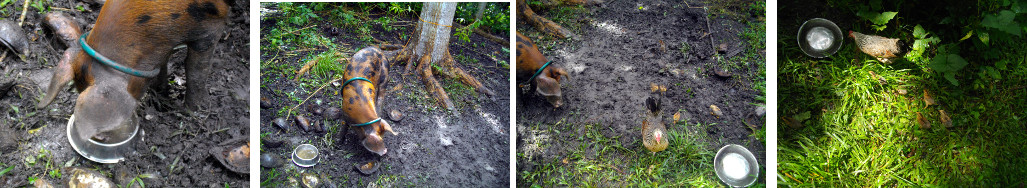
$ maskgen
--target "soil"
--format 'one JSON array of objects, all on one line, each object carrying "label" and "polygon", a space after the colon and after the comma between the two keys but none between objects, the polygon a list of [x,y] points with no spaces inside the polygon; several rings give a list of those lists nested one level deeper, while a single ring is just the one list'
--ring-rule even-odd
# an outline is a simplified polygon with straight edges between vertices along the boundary
[{"label": "soil", "polygon": [[[667,124],[667,128],[706,138],[704,142],[712,152],[727,144],[743,145],[757,156],[759,163],[765,164],[765,144],[762,138],[752,137],[753,130],[743,123],[743,118],[752,117],[758,106],[763,106],[756,96],[766,96],[753,88],[754,80],[763,78],[759,70],[765,66],[765,50],[747,50],[747,41],[738,35],[746,25],[733,19],[717,18],[709,21],[711,29],[707,29],[707,15],[702,8],[688,8],[677,1],[647,0],[638,2],[626,1],[609,1],[602,5],[586,6],[588,16],[570,23],[585,23],[574,32],[580,36],[579,40],[539,40],[545,34],[524,21],[518,22],[518,30],[539,44],[555,44],[554,49],[540,49],[549,59],[569,72],[570,78],[562,82],[564,105],[556,110],[539,95],[518,91],[517,116],[517,145],[518,157],[517,172],[529,172],[542,166],[543,161],[556,161],[567,156],[579,144],[573,135],[582,133],[585,126],[571,127],[569,131],[558,131],[552,135],[536,135],[543,131],[529,130],[536,125],[582,125],[596,123],[605,126],[600,133],[615,138],[627,148],[643,148],[641,140],[641,123],[647,111],[644,102],[650,95],[650,84],[666,85],[668,90],[663,101],[663,118],[670,123],[670,116],[680,109],[682,119],[691,125],[700,124],[712,126],[686,126]],[[715,45],[728,44],[727,53],[720,55],[729,58],[735,50],[734,55],[758,54],[754,62],[742,62],[741,69],[731,70],[734,75],[728,78],[717,77],[714,72],[718,65],[713,56],[717,51],[710,42],[709,36]],[[544,149],[531,149],[528,138],[551,138],[538,145],[545,145]],[[710,105],[717,105],[725,115],[718,118],[711,114]],[[691,48],[686,56],[680,52],[683,41]],[[754,118],[757,125],[765,124],[763,118]],[[553,17],[547,12],[538,12],[544,17]],[[755,21],[754,17],[749,16],[743,19]],[[666,50],[661,49],[661,40],[666,46]],[[693,6],[704,6],[699,3],[689,3]],[[761,165],[761,172],[765,171],[765,165]],[[518,82],[524,82],[519,76]],[[531,161],[519,159],[536,159]],[[759,182],[766,178],[761,176]]]},{"label": "soil", "polygon": [[[390,81],[382,87],[387,88],[380,116],[391,124],[398,135],[385,134],[384,139],[388,152],[384,157],[372,153],[361,146],[356,135],[338,119],[330,118],[317,112],[333,107],[341,107],[340,85],[330,85],[320,92],[311,93],[321,86],[293,81],[295,72],[272,69],[265,64],[261,64],[261,153],[275,155],[283,165],[261,169],[262,186],[297,186],[302,173],[313,174],[324,184],[344,187],[387,186],[391,185],[439,187],[504,187],[509,185],[509,146],[510,98],[505,94],[509,92],[509,68],[500,64],[508,64],[509,54],[507,47],[472,33],[468,43],[455,38],[448,44],[452,55],[475,59],[479,62],[458,62],[457,66],[463,69],[497,94],[494,101],[483,94],[477,94],[470,89],[470,94],[461,95],[447,90],[456,105],[455,112],[448,112],[439,106],[430,98],[418,76],[413,74],[404,77],[404,64],[394,64],[389,67]],[[341,46],[352,50],[344,53],[352,53],[362,48],[378,44],[359,40],[361,35],[357,30],[333,24],[329,20],[316,23],[320,33]],[[308,61],[305,57],[323,53],[327,49],[319,49],[291,53],[261,46],[262,62],[298,68]],[[312,144],[321,151],[319,163],[312,167],[299,167],[290,160],[293,148],[301,144]],[[278,112],[297,105],[311,94],[310,99],[294,112],[309,119],[313,125],[327,126],[326,131],[306,131],[298,125],[293,117],[288,117],[286,127],[278,127],[272,124],[276,118],[285,118],[286,112]],[[414,31],[413,25],[399,27],[395,30],[387,31],[379,25],[371,25],[371,37],[393,44],[406,43],[400,36]],[[286,19],[271,13],[261,20],[261,35],[266,36],[278,21]],[[354,167],[375,161],[379,166],[376,172],[365,176]],[[399,121],[388,118],[387,112],[397,109],[404,117]],[[417,18],[408,15],[395,18],[401,21],[417,22]],[[460,83],[436,76],[444,86]],[[388,14],[372,11],[369,19],[375,19]],[[509,33],[493,33],[497,36],[509,36]],[[399,84],[403,89],[392,91]],[[314,78],[309,72],[304,78]],[[301,29],[307,26],[292,26]],[[335,30],[340,34],[331,35]]]},{"label": "soil", "polygon": [[[53,68],[66,47],[54,33],[45,26],[44,15],[34,8],[28,10],[23,28],[29,34],[31,53],[23,61],[6,49],[7,55],[0,64],[0,86],[13,82],[11,89],[0,88],[0,137],[0,168],[15,166],[10,172],[0,176],[2,185],[15,187],[28,185],[30,177],[39,178],[62,185],[60,174],[50,170],[71,166],[95,169],[118,184],[125,185],[133,178],[145,174],[153,177],[143,179],[146,186],[163,187],[248,187],[249,175],[230,172],[207,152],[223,142],[235,138],[247,138],[249,133],[248,83],[249,78],[248,1],[237,0],[228,3],[231,8],[228,30],[218,44],[211,60],[213,73],[210,77],[210,97],[205,108],[194,113],[185,110],[184,100],[185,86],[171,83],[167,90],[148,89],[137,112],[144,139],[133,146],[134,151],[127,154],[126,160],[115,164],[102,164],[87,160],[73,150],[66,136],[66,126],[78,95],[71,87],[66,87],[48,107],[39,110],[35,107],[49,83]],[[84,27],[82,31],[90,31],[102,5],[83,1],[54,0],[45,2],[47,8],[67,14]],[[155,81],[155,85],[170,83],[176,79],[186,80],[184,68],[185,50],[177,50],[169,62],[169,80]],[[21,16],[22,1],[15,1],[0,10],[3,19],[16,20]],[[38,158],[30,164],[28,158]],[[71,174],[63,173],[64,179]]]}]

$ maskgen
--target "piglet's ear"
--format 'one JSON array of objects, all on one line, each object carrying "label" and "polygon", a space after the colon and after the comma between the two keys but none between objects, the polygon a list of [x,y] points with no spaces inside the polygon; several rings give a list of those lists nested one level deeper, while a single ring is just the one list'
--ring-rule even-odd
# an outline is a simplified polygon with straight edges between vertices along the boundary
[{"label": "piglet's ear", "polygon": [[74,76],[73,71],[71,67],[72,61],[75,60],[77,55],[81,52],[81,48],[70,48],[64,52],[63,56],[54,69],[53,75],[44,98],[37,104],[36,108],[43,108],[49,105],[55,98],[58,93],[71,81]]},{"label": "piglet's ear", "polygon": [[536,90],[540,95],[547,96],[561,96],[560,86],[558,81],[554,79],[547,76],[540,76],[536,78]]}]

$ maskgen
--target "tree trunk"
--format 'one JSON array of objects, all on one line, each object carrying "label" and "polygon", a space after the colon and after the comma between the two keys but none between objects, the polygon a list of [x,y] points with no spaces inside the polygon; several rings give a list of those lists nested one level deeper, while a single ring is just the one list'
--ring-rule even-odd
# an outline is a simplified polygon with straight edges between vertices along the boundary
[{"label": "tree trunk", "polygon": [[572,32],[547,19],[535,14],[533,10],[526,4],[525,0],[517,0],[518,17],[523,18],[538,29],[543,31],[549,34],[556,36],[560,38],[568,38],[577,39],[577,36]]},{"label": "tree trunk", "polygon": [[[448,45],[450,37],[457,3],[447,3],[431,2],[425,4],[420,15],[420,20],[416,26],[414,31],[404,47],[396,56],[395,62],[406,62],[406,71],[404,77],[415,72],[419,75],[427,90],[438,101],[440,105],[450,110],[454,110],[454,105],[441,85],[434,77],[436,73],[458,80],[493,98],[494,93],[483,85],[476,79],[461,69],[455,66],[455,61],[449,53]],[[413,69],[416,63],[416,70]]]},{"label": "tree trunk", "polygon": [[479,21],[482,19],[485,8],[486,8],[487,2],[479,2],[478,5],[477,10],[475,16],[475,21]]}]

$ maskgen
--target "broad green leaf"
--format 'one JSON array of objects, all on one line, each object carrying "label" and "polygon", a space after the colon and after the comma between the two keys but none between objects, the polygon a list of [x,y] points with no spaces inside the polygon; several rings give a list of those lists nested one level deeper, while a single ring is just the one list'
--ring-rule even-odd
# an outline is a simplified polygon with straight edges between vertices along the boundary
[{"label": "broad green leaf", "polygon": [[983,26],[996,29],[1016,36],[1020,36],[1021,34],[1020,27],[1018,23],[1014,22],[1016,15],[1013,11],[1007,10],[1003,10],[997,14],[991,15],[985,15],[981,23]]},{"label": "broad green leaf", "polygon": [[915,26],[913,32],[914,37],[921,39],[925,38],[927,34],[925,30],[919,24]]},{"label": "broad green leaf", "polygon": [[1008,62],[1007,60],[1002,60],[995,63],[995,67],[1001,70],[1007,70],[1007,66]]},{"label": "broad green leaf", "polygon": [[882,31],[888,27],[885,25],[873,25],[872,27],[877,31]]},{"label": "broad green leaf", "polygon": [[862,11],[858,13],[857,14],[857,15],[871,22],[876,25],[884,25],[886,24],[897,15],[898,12],[886,12],[880,13],[874,12]]},{"label": "broad green leaf", "polygon": [[944,77],[952,84],[956,86],[959,86],[958,81],[954,78],[955,74],[953,73],[945,73]]}]

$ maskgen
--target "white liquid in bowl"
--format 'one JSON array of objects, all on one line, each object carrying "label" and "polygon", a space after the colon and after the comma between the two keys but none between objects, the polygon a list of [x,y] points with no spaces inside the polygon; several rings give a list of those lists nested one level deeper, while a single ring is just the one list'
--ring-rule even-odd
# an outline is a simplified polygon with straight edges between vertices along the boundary
[{"label": "white liquid in bowl", "polygon": [[745,158],[741,155],[736,153],[728,153],[722,160],[722,169],[724,173],[728,178],[733,179],[737,179],[735,180],[741,179],[748,175],[750,171],[749,165]]},{"label": "white liquid in bowl", "polygon": [[829,29],[822,27],[816,27],[811,29],[809,33],[807,34],[806,39],[808,43],[813,49],[820,50],[824,50],[828,48],[832,45],[834,41],[834,37]]}]

